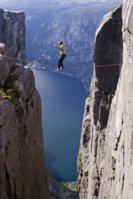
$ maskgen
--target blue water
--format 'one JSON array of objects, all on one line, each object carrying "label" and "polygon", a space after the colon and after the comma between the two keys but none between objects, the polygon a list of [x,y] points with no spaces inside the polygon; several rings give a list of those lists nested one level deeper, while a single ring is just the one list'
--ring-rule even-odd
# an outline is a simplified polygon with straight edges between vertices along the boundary
[{"label": "blue water", "polygon": [[50,175],[60,180],[72,181],[76,180],[77,176],[77,167],[76,169],[77,161],[77,155],[79,148],[80,137],[84,107],[85,99],[88,95],[87,91],[84,88],[82,83],[78,80],[60,73],[58,72],[52,72],[40,69],[33,69],[35,77],[36,83],[37,88],[41,96],[42,104],[43,119],[44,139],[44,146],[46,154],[46,161],[48,170]]}]

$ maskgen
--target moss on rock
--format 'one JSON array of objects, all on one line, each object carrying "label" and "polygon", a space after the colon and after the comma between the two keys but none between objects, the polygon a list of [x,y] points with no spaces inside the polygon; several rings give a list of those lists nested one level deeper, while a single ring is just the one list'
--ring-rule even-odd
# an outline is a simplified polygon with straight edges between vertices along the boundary
[{"label": "moss on rock", "polygon": [[[10,96],[10,99],[9,100],[14,104],[16,111],[19,111],[21,105],[19,99],[21,95],[21,91],[19,89],[15,84],[15,82],[19,79],[19,75],[15,73],[13,74],[12,75],[12,71],[11,72],[8,77],[4,84],[3,89],[6,95]],[[14,65],[13,69],[11,69],[14,71],[15,66]]]}]

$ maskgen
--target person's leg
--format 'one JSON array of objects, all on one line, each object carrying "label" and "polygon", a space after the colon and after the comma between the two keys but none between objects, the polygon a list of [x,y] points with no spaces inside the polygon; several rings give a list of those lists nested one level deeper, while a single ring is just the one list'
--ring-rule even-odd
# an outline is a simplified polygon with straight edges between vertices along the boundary
[{"label": "person's leg", "polygon": [[65,60],[66,55],[64,54],[63,53],[60,60],[60,64],[63,70],[64,67],[63,62],[64,58]]},{"label": "person's leg", "polygon": [[62,68],[61,67],[61,57],[62,57],[61,55],[58,61],[58,69]]}]

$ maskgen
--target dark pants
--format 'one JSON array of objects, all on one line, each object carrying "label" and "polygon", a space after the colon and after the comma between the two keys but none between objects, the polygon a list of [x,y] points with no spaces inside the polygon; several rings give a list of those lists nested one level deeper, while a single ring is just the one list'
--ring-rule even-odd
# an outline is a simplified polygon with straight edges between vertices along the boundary
[{"label": "dark pants", "polygon": [[58,61],[58,66],[59,70],[60,68],[64,68],[63,62],[64,58],[65,60],[66,54],[61,54],[61,55]]}]

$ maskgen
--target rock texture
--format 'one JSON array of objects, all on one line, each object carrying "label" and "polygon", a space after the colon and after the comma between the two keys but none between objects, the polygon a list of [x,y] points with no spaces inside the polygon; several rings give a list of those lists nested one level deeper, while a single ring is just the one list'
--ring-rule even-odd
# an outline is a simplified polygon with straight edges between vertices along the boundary
[{"label": "rock texture", "polygon": [[105,154],[105,164],[106,166],[102,174],[100,190],[99,191],[99,199],[105,198],[114,199],[114,198],[121,199],[126,199],[124,198],[133,199],[133,191],[132,187],[133,183],[133,110],[132,106],[133,88],[133,49],[132,51],[133,43],[133,2],[129,0],[125,0],[123,7],[123,41],[124,41],[123,45],[124,49],[123,54],[123,63],[120,77],[119,82],[117,89],[116,94],[112,102],[107,129],[107,133],[105,149],[106,153]]},{"label": "rock texture", "polygon": [[22,63],[2,57],[5,56],[9,56],[21,59],[25,59],[25,37],[24,14],[20,12],[18,13],[0,10],[0,41],[3,43],[0,43],[0,71],[1,69],[0,78],[0,91],[11,97],[7,99],[0,97],[0,199],[48,199],[49,197],[47,173],[44,165],[43,142],[43,138],[41,118],[41,107],[40,98],[35,87],[34,77],[32,71],[29,69],[25,69]]},{"label": "rock texture", "polygon": [[77,184],[78,186],[77,182],[59,182],[52,178],[50,178],[49,181],[50,189],[49,187],[50,193],[50,199],[79,199],[78,194],[78,188]]},{"label": "rock texture", "polygon": [[4,43],[6,46],[6,53],[11,56],[14,56],[21,59],[24,58],[25,58],[25,16],[23,12],[17,12],[5,11],[1,9],[0,10],[0,41]]},{"label": "rock texture", "polygon": [[[1,70],[0,79],[0,85],[2,85],[7,77],[10,70],[10,67],[16,62],[14,61],[16,60],[7,58],[7,57],[13,57],[20,59],[25,59],[25,24],[24,26],[25,17],[23,12],[15,12],[5,11],[1,9],[0,10],[0,72]],[[6,57],[4,57],[1,55],[8,56]]]},{"label": "rock texture", "polygon": [[[90,92],[90,97],[86,104],[85,113],[81,138],[80,150],[78,159],[79,183],[80,198],[85,199],[116,199],[132,198],[132,194],[128,197],[123,195],[123,191],[124,189],[128,190],[128,185],[124,184],[125,178],[125,163],[126,159],[124,160],[126,152],[125,149],[124,142],[129,139],[130,140],[132,129],[128,122],[132,125],[132,120],[129,120],[125,110],[127,108],[129,112],[132,112],[128,101],[132,98],[131,94],[125,94],[126,89],[131,93],[131,79],[128,79],[129,77],[128,73],[132,76],[130,69],[127,64],[123,65],[122,70],[120,66],[123,61],[123,56],[126,63],[131,55],[131,41],[132,35],[128,32],[129,20],[127,23],[127,17],[131,16],[131,1],[125,1],[123,11],[123,22],[127,24],[123,28],[125,31],[122,35],[122,7],[117,8],[105,16],[102,23],[98,29],[96,34],[94,54],[94,61],[95,67]],[[125,123],[125,132],[123,129],[123,123]],[[122,96],[128,100],[124,102]],[[123,135],[126,131],[127,138]],[[126,43],[123,44],[123,36]],[[128,72],[125,74],[125,66]],[[125,77],[126,76],[129,81],[126,81]],[[132,183],[130,178],[128,182]],[[105,66],[97,66],[99,65],[107,65]],[[124,114],[126,118],[122,118]],[[131,157],[127,155],[127,159]],[[124,83],[127,86],[123,87]],[[129,146],[132,147],[132,142]],[[123,50],[123,45],[124,47],[124,53]],[[129,99],[126,98],[129,96]],[[128,133],[127,127],[129,131]]]},{"label": "rock texture", "polygon": [[90,98],[87,98],[86,101],[85,105],[84,116],[82,130],[81,140],[79,153],[78,156],[78,176],[79,190],[79,194],[80,198],[87,198],[88,192],[87,190],[88,186],[88,175],[89,155],[88,145],[90,138]]}]

